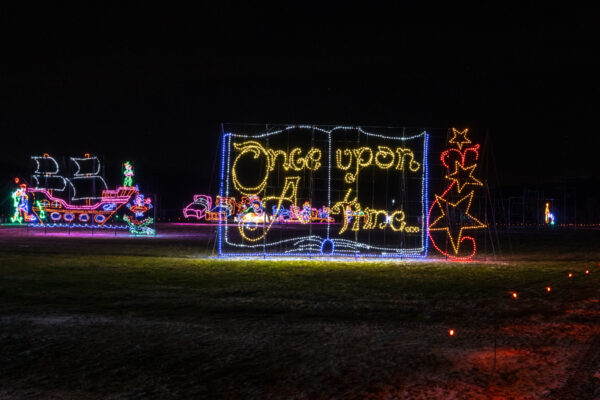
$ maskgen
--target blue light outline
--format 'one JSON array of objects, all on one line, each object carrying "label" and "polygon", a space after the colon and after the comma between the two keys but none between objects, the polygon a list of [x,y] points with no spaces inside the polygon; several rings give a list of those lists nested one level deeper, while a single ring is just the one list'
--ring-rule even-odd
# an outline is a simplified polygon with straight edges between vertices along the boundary
[{"label": "blue light outline", "polygon": [[[224,174],[225,168],[225,145],[226,139],[228,142],[231,134],[230,132],[224,132],[222,137],[221,162],[221,169],[220,184],[219,195],[222,200],[223,197]],[[218,237],[218,252],[219,256],[223,256],[222,249],[222,223],[221,218],[219,218]]]},{"label": "blue light outline", "polygon": [[85,224],[71,224],[55,223],[47,224],[36,223],[32,224],[26,224],[30,227],[35,228],[84,228],[89,229],[87,228],[96,229],[126,229],[130,228],[126,225],[107,225]]}]

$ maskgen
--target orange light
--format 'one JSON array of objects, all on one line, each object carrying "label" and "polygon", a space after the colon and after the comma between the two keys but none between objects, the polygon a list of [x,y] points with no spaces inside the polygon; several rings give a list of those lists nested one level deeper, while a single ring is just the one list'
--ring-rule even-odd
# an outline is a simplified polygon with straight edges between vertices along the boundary
[{"label": "orange light", "polygon": [[448,332],[448,333],[450,336],[454,336],[455,332],[453,329],[450,329]]},{"label": "orange light", "polygon": [[17,177],[15,177],[14,180],[15,184],[18,184],[20,181],[21,180]]},{"label": "orange light", "polygon": [[585,274],[589,274],[591,272],[589,270],[585,270]]},{"label": "orange light", "polygon": [[571,274],[570,272],[568,275],[568,278],[572,278],[573,276],[572,272]]},{"label": "orange light", "polygon": [[512,292],[511,294],[514,299],[517,299],[518,297],[518,293],[516,292]]},{"label": "orange light", "polygon": [[547,292],[551,292],[551,287],[549,286],[547,286],[546,289]]}]

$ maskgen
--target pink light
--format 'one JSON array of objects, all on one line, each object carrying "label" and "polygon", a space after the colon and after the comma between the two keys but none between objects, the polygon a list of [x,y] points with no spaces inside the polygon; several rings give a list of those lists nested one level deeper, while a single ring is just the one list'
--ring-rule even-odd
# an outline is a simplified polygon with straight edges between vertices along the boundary
[{"label": "pink light", "polygon": [[194,218],[198,220],[205,218],[207,212],[211,211],[212,205],[212,200],[211,196],[207,195],[199,194],[193,195],[193,202],[187,205],[183,210],[183,214],[185,218]]},{"label": "pink light", "polygon": [[52,202],[56,202],[62,205],[63,208],[67,210],[79,211],[88,210],[90,211],[97,210],[101,205],[109,203],[123,203],[120,205],[127,203],[131,196],[136,192],[135,188],[120,187],[116,190],[103,190],[102,199],[97,203],[90,205],[77,205],[77,206],[69,204],[63,199],[57,198],[50,194],[48,190],[44,189],[38,189],[28,188],[27,190],[31,193],[36,192],[44,194]]}]

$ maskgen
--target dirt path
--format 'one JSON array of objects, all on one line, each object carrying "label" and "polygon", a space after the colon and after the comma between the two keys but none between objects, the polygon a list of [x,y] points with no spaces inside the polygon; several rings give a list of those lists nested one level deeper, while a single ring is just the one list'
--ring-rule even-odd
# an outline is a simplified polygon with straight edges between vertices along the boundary
[{"label": "dirt path", "polygon": [[579,362],[571,368],[573,372],[562,386],[549,394],[548,398],[559,400],[569,399],[588,400],[595,400],[600,399],[600,330],[598,330],[594,336],[589,339],[586,346],[586,350],[582,352]]}]

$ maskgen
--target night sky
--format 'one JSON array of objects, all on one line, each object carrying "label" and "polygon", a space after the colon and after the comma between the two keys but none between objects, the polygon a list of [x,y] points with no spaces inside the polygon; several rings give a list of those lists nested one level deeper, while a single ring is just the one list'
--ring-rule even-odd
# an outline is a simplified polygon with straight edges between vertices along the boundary
[{"label": "night sky", "polygon": [[216,192],[216,177],[211,179],[221,122],[252,123],[295,123],[424,127],[442,132],[450,126],[470,127],[472,137],[482,141],[489,132],[501,186],[552,184],[568,179],[599,182],[597,151],[600,59],[596,15],[593,10],[537,7],[508,9],[438,9],[434,7],[386,9],[305,8],[286,4],[280,9],[231,9],[215,6],[209,9],[151,9],[141,4],[134,8],[85,7],[6,10],[3,14],[0,113],[2,136],[0,169],[3,181],[30,174],[29,155],[47,152],[57,156],[79,155],[88,152],[103,156],[108,177],[118,177],[122,160],[134,161],[140,189],[159,193],[164,206],[176,208],[190,200],[192,193]]}]

